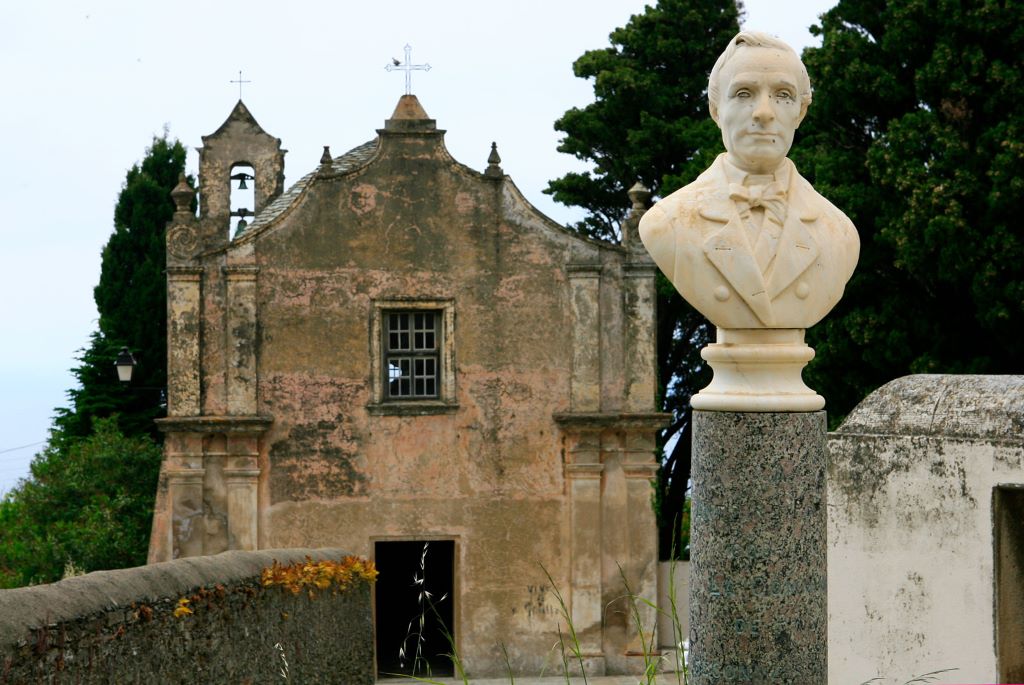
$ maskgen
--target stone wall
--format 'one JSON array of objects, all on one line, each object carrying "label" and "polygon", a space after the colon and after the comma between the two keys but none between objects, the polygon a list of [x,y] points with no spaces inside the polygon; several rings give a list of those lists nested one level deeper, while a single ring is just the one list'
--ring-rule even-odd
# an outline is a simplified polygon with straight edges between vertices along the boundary
[{"label": "stone wall", "polygon": [[1022,632],[1020,590],[1024,526],[1001,501],[1018,500],[1024,480],[1024,376],[982,376],[918,375],[894,380],[865,399],[829,439],[830,461],[828,478],[829,542],[829,682],[859,683],[878,677],[880,683],[901,683],[924,673],[950,668],[937,682],[1019,682],[1024,645],[1009,638]]},{"label": "stone wall", "polygon": [[[228,552],[128,569],[97,572],[47,585],[0,591],[0,683],[282,683],[283,651],[291,682],[374,683],[370,588],[365,582],[343,592],[322,591],[312,598],[305,592],[295,594],[279,587],[261,588],[259,574],[275,560],[284,564],[303,560],[308,555],[317,560],[340,560],[344,553],[334,549]],[[174,612],[183,605],[193,613]]]}]

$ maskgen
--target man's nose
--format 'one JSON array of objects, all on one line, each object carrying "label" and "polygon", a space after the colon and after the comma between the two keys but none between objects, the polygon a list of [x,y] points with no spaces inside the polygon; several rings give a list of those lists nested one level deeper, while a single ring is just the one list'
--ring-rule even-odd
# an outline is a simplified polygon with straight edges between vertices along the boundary
[{"label": "man's nose", "polygon": [[757,98],[757,102],[753,114],[754,121],[763,126],[772,122],[775,118],[769,93],[763,93]]}]

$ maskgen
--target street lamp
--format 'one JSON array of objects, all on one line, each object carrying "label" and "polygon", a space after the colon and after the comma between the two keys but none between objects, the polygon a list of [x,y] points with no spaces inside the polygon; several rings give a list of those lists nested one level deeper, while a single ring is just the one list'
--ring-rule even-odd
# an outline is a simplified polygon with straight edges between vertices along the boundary
[{"label": "street lamp", "polygon": [[136,363],[134,358],[127,347],[122,347],[116,359],[115,364],[117,371],[119,380],[123,383],[127,383],[131,381],[132,373]]}]

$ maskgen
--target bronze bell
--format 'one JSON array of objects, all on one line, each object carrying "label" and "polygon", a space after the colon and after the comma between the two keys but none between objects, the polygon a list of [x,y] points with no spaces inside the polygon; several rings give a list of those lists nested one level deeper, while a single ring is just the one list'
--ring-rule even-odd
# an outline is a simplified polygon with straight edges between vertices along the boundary
[{"label": "bronze bell", "polygon": [[248,180],[252,180],[255,178],[253,176],[244,172],[240,172],[229,177],[233,180],[239,180],[238,190],[247,190],[248,188],[246,181]]}]

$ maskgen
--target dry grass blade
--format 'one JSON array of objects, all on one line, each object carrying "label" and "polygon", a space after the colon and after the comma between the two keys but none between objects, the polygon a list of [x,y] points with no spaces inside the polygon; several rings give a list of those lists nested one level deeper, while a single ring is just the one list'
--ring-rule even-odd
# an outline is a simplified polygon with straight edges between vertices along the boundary
[{"label": "dry grass blade", "polygon": [[[572,652],[579,664],[581,674],[585,684],[588,682],[580,645],[572,620],[571,615],[565,602],[553,578],[544,565],[542,563],[541,568],[546,576],[551,586],[552,592],[556,598],[560,608],[561,615],[565,619],[571,641]],[[563,657],[565,674],[567,683],[569,684],[568,663],[564,655],[564,642],[563,644]],[[561,629],[559,625],[559,634],[561,643]]]}]

